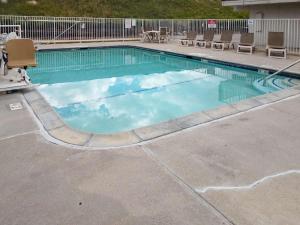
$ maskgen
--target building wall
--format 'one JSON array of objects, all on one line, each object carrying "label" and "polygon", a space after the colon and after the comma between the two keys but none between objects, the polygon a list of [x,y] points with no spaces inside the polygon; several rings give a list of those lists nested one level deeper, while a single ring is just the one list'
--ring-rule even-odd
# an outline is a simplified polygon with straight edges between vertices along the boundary
[{"label": "building wall", "polygon": [[250,10],[250,18],[260,18],[262,15],[262,18],[267,19],[271,19],[278,18],[283,19],[296,18],[300,19],[300,3],[283,3],[281,4],[273,4],[259,5],[247,6],[246,8]]}]

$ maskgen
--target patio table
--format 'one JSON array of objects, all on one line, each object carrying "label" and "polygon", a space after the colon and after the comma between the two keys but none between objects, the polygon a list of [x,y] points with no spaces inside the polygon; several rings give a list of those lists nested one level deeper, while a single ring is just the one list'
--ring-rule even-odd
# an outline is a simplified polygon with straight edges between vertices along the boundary
[{"label": "patio table", "polygon": [[159,41],[159,37],[160,31],[154,30],[150,30],[152,31],[146,31],[147,34],[149,38],[150,42],[152,42]]}]

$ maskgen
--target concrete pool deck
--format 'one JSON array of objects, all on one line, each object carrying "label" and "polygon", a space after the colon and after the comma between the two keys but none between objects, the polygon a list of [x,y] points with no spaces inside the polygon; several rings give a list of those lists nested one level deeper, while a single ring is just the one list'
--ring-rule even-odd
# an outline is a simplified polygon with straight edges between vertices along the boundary
[{"label": "concrete pool deck", "polygon": [[[211,225],[220,224],[250,225],[285,224],[297,225],[300,219],[300,165],[300,117],[300,96],[296,95],[281,101],[201,126],[196,127],[142,144],[128,147],[98,151],[86,151],[51,143],[44,136],[43,131],[33,115],[22,93],[6,95],[0,95],[0,187],[0,224],[62,224],[66,225],[95,224],[203,224]],[[8,105],[22,101],[24,108],[20,110],[10,111]],[[280,62],[285,60],[267,59]]]}]

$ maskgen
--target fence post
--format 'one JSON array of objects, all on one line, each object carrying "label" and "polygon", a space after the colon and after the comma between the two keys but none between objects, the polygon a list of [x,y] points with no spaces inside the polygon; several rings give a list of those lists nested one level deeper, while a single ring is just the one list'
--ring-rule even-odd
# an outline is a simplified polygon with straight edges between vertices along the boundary
[{"label": "fence post", "polygon": [[172,19],[172,40],[174,40],[174,19]]},{"label": "fence post", "polygon": [[[81,31],[82,33],[81,28],[81,19],[79,22],[80,27],[79,25],[79,38],[81,44],[81,34],[82,36]],[[76,25],[75,28],[76,30]],[[78,29],[78,28],[77,27],[77,29]]]},{"label": "fence post", "polygon": [[125,40],[125,20],[123,17],[122,22],[123,26],[122,24],[123,30],[123,43]]},{"label": "fence post", "polygon": [[53,24],[54,22],[53,27],[53,31],[54,39],[53,37],[54,41],[54,44],[56,44],[56,19],[57,18],[53,17]]},{"label": "fence post", "polygon": [[227,30],[230,30],[230,21],[231,20],[227,19]]},{"label": "fence post", "polygon": [[25,16],[23,20],[24,20],[24,38],[27,38],[27,20]]},{"label": "fence post", "polygon": [[292,46],[289,44],[291,43],[290,36],[290,24],[291,20],[289,19],[288,18],[288,23],[287,32],[288,30],[287,35],[287,40],[286,38],[287,42],[286,44],[285,42],[286,48],[287,46],[287,51],[290,49],[292,49]]}]

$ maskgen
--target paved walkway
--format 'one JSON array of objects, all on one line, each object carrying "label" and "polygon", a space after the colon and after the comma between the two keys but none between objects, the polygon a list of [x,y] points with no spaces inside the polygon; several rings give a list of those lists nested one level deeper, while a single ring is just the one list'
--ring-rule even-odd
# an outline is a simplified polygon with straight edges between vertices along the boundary
[{"label": "paved walkway", "polygon": [[[0,224],[7,225],[55,224],[72,225],[117,225],[121,224],[136,225],[144,224],[197,225],[201,224],[210,225],[280,225],[284,224],[298,225],[300,220],[300,150],[300,95],[277,103],[205,125],[196,127],[155,140],[146,144],[126,148],[89,151],[68,148],[51,143],[45,139],[36,121],[27,106],[22,95],[17,93],[8,95],[0,95],[0,181]],[[24,106],[23,110],[9,111],[8,103],[23,102]]]}]

